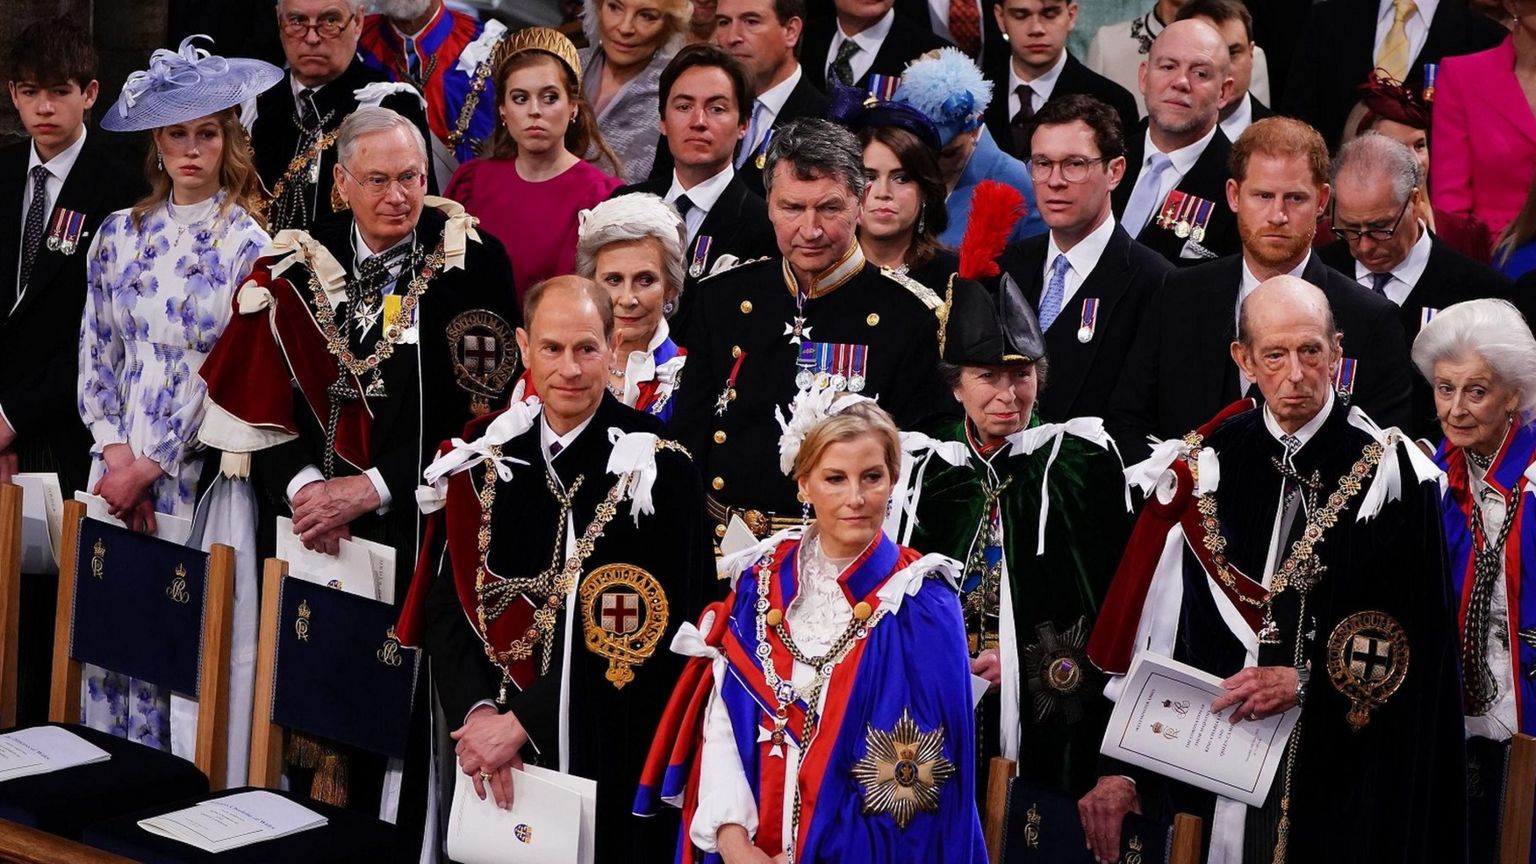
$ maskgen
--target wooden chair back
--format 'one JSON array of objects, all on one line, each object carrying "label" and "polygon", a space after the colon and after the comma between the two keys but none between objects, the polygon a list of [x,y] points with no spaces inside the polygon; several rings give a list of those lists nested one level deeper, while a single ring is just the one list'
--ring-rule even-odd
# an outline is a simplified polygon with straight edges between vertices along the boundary
[{"label": "wooden chair back", "polygon": [[[227,747],[228,709],[235,555],[233,548],[217,543],[208,554],[196,699],[199,706],[193,763],[209,778],[213,790],[222,788]],[[65,502],[60,551],[60,572],[54,635],[52,687],[50,691],[49,720],[58,723],[74,723],[80,720],[82,664],[72,656],[76,585],[83,569],[78,547],[86,508],[78,501]],[[153,626],[141,620],[136,626]]]},{"label": "wooden chair back", "polygon": [[1528,864],[1531,852],[1533,815],[1536,815],[1536,738],[1523,734],[1516,734],[1511,742],[1505,779],[1499,846],[1500,864]]},{"label": "wooden chair back", "polygon": [[18,696],[18,656],[19,650],[22,525],[22,489],[13,484],[0,484],[0,728],[12,728],[16,723],[16,707]]},{"label": "wooden chair back", "polygon": [[131,860],[35,828],[0,820],[0,861],[9,864],[132,864]]}]

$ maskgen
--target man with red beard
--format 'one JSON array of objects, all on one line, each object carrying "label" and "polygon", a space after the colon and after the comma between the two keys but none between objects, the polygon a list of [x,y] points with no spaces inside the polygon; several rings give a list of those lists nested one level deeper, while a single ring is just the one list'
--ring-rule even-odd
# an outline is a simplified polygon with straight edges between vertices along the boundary
[{"label": "man with red beard", "polygon": [[1123,374],[1111,399],[1107,420],[1129,463],[1146,454],[1148,434],[1161,439],[1178,436],[1203,422],[1228,403],[1248,393],[1253,383],[1226,359],[1237,332],[1237,312],[1242,301],[1263,281],[1281,275],[1297,276],[1324,290],[1343,336],[1343,357],[1333,383],[1342,401],[1360,406],[1383,427],[1407,425],[1412,370],[1406,341],[1395,304],[1327,266],[1310,252],[1318,218],[1329,204],[1329,163],[1327,148],[1317,131],[1294,119],[1274,117],[1252,124],[1233,146],[1226,192],[1228,206],[1236,213],[1242,253],[1169,273],[1160,291],[1147,301]]}]

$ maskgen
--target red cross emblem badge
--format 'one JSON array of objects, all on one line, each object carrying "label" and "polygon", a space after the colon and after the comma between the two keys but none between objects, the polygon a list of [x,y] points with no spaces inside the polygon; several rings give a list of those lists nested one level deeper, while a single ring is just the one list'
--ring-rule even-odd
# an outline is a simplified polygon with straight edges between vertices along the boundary
[{"label": "red cross emblem badge", "polygon": [[637,594],[630,592],[609,592],[601,596],[599,622],[602,630],[620,635],[627,635],[640,629],[640,599]]}]

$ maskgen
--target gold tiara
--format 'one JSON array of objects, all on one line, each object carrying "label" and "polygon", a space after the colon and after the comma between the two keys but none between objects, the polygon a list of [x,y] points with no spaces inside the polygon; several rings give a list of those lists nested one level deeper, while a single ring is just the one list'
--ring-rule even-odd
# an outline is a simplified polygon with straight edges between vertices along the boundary
[{"label": "gold tiara", "polygon": [[575,47],[565,35],[555,29],[539,26],[529,26],[511,33],[503,39],[497,50],[497,66],[499,67],[514,55],[528,51],[541,51],[552,55],[566,65],[575,79],[578,87],[582,85],[582,63]]}]

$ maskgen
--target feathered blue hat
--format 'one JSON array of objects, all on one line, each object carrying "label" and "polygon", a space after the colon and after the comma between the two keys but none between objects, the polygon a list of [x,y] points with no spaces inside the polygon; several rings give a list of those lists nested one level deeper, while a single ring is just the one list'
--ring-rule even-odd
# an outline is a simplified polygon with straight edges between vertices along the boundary
[{"label": "feathered blue hat", "polygon": [[158,49],[151,55],[149,69],[132,73],[125,82],[118,100],[102,119],[102,127],[111,131],[142,131],[190,121],[242,104],[282,80],[284,72],[274,65],[255,59],[219,57],[192,44],[196,38],[212,41],[210,37],[198,35],[185,38],[176,51]]},{"label": "feathered blue hat", "polygon": [[834,83],[827,119],[844,126],[856,133],[868,127],[891,126],[910,132],[930,148],[938,152],[942,147],[938,130],[927,116],[910,105],[902,102],[879,100],[865,90]]},{"label": "feathered blue hat", "polygon": [[991,100],[993,84],[985,79],[973,61],[958,49],[947,47],[925,55],[909,65],[903,74],[894,101],[908,104],[926,116],[938,130],[941,147],[962,133],[972,131],[982,125],[982,117]]}]

